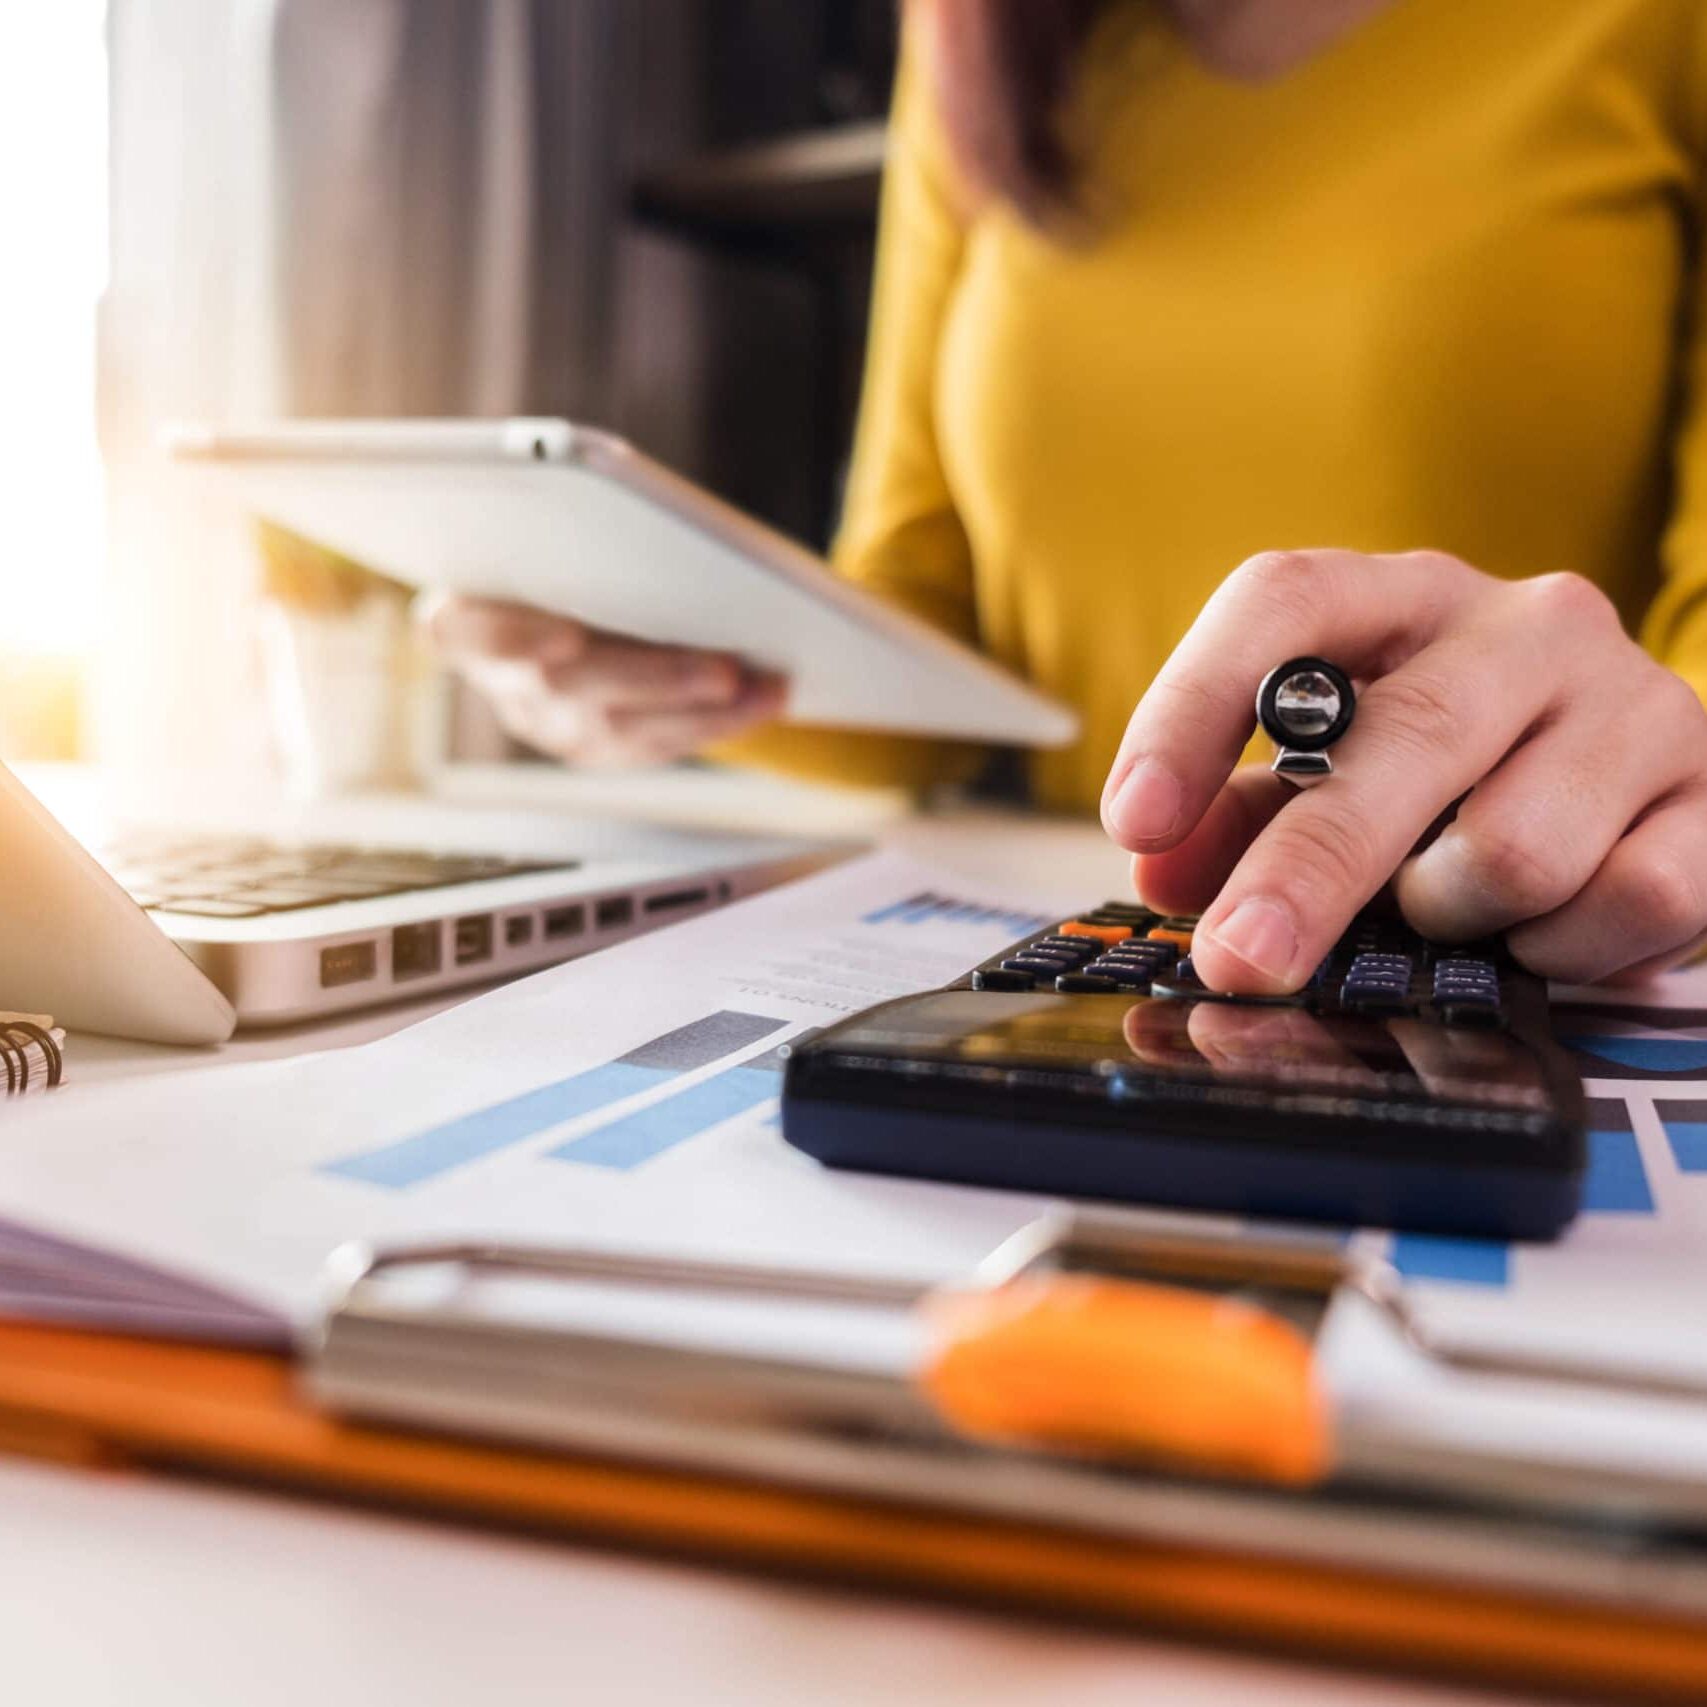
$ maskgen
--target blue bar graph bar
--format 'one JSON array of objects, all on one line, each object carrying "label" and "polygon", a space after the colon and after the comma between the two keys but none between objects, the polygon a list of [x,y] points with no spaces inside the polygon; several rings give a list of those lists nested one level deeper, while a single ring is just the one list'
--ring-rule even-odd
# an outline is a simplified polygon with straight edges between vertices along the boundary
[{"label": "blue bar graph bar", "polygon": [[893,903],[869,913],[862,918],[861,922],[867,924],[881,924],[899,919],[921,904],[932,899],[929,895],[915,895],[904,900]]},{"label": "blue bar graph bar", "polygon": [[[578,1135],[547,1152],[547,1158],[620,1170],[631,1169],[779,1095],[783,1062],[781,1045],[626,1115]],[[796,1044],[815,1034],[815,1028],[797,1034],[789,1043]]]},{"label": "blue bar graph bar", "polygon": [[1681,1100],[1656,1100],[1655,1105],[1679,1170],[1688,1174],[1707,1173],[1707,1101]]},{"label": "blue bar graph bar", "polygon": [[934,921],[949,923],[1001,923],[1018,935],[1024,935],[1050,922],[1049,917],[988,907],[926,892],[884,906],[863,916],[860,923],[872,925],[892,923],[918,924]]},{"label": "blue bar graph bar", "polygon": [[1589,1157],[1583,1192],[1583,1208],[1589,1212],[1654,1214],[1655,1205],[1634,1134],[1627,1131],[1590,1131],[1589,1136]]},{"label": "blue bar graph bar", "polygon": [[549,1158],[619,1170],[629,1170],[779,1095],[779,1074],[757,1066],[739,1066],[697,1083],[548,1151]]},{"label": "blue bar graph bar", "polygon": [[1667,1135],[1680,1171],[1688,1173],[1707,1173],[1707,1122],[1667,1122]]},{"label": "blue bar graph bar", "polygon": [[933,897],[927,897],[904,911],[900,916],[900,921],[910,925],[941,919],[947,913],[952,912],[952,904]]},{"label": "blue bar graph bar", "polygon": [[321,1173],[393,1189],[405,1189],[540,1134],[566,1122],[620,1102],[684,1074],[691,1073],[778,1030],[788,1022],[767,1017],[724,1010],[645,1042],[619,1059],[583,1071],[388,1144],[323,1165]]},{"label": "blue bar graph bar", "polygon": [[1583,1209],[1603,1213],[1655,1214],[1655,1202],[1626,1105],[1619,1101],[1591,1098],[1588,1108],[1588,1163],[1583,1190]]},{"label": "blue bar graph bar", "polygon": [[1406,1279],[1440,1281],[1491,1287],[1505,1287],[1510,1281],[1510,1253],[1508,1245],[1499,1242],[1417,1234],[1399,1234],[1393,1239],[1392,1263]]}]

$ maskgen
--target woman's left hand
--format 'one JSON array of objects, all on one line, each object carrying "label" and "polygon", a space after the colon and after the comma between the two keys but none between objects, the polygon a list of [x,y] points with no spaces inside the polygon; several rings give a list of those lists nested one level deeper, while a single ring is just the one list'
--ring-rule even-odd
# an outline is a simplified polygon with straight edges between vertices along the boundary
[{"label": "woman's left hand", "polygon": [[[1506,583],[1435,552],[1379,557],[1328,550],[1264,554],[1245,563],[1219,589],[1136,707],[1105,790],[1102,819],[1112,838],[1135,854],[1134,879],[1145,901],[1168,912],[1202,912],[1192,958],[1209,987],[1247,994],[1297,989],[1359,910],[1391,878],[1408,922],[1430,937],[1461,942],[1504,930],[1516,958],[1543,975],[1575,982],[1637,979],[1683,958],[1707,936],[1707,715],[1688,684],[1645,654],[1623,631],[1611,602],[1589,582],[1570,573]],[[1354,725],[1333,750],[1334,775],[1302,793],[1257,766],[1234,770],[1253,728],[1255,686],[1275,663],[1307,653],[1331,659],[1362,683]],[[1418,852],[1419,841],[1457,801],[1456,815]]]}]

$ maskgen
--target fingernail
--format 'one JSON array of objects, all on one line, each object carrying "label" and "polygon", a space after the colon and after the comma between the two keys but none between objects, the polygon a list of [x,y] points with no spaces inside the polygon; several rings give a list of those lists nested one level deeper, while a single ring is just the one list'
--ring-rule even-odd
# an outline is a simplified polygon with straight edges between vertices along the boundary
[{"label": "fingernail", "polygon": [[1259,973],[1278,982],[1286,979],[1297,953],[1298,938],[1290,913],[1282,904],[1266,898],[1254,897],[1242,901],[1224,921],[1208,933],[1213,941]]},{"label": "fingernail", "polygon": [[1120,784],[1111,802],[1110,815],[1125,839],[1144,842],[1153,841],[1169,835],[1178,823],[1183,803],[1183,788],[1176,776],[1163,764],[1153,758],[1142,758],[1134,763]]}]

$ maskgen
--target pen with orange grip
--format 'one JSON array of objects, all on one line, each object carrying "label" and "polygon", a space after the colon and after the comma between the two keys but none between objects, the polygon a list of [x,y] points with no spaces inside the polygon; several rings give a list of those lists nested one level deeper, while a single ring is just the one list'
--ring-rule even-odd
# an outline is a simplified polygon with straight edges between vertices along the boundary
[{"label": "pen with orange grip", "polygon": [[1316,1380],[1311,1343],[1293,1323],[1243,1300],[1154,1283],[1076,1273],[1037,1273],[992,1288],[935,1295],[926,1304],[930,1350],[915,1382],[942,1420],[959,1434],[993,1444],[1121,1457],[1204,1473],[1229,1474],[1292,1486],[1309,1485],[1324,1478],[1334,1463],[1331,1409]]},{"label": "pen with orange grip", "polygon": [[[328,1317],[328,1344],[369,1307],[378,1320],[392,1308],[383,1291],[384,1271],[425,1264],[773,1302],[899,1309],[916,1322],[911,1390],[948,1433],[982,1443],[1123,1459],[1296,1486],[1317,1481],[1333,1467],[1331,1412],[1316,1379],[1310,1336],[1284,1316],[1228,1289],[1252,1285],[1325,1300],[1339,1274],[1339,1256],[1284,1243],[1266,1251],[1156,1233],[1142,1212],[1045,1218],[1008,1241],[962,1283],[932,1287],[880,1277],[595,1251],[425,1244],[372,1253],[354,1246],[336,1258],[334,1277],[339,1297]],[[801,1391],[798,1378],[767,1357],[745,1358],[737,1350],[701,1364],[702,1373],[748,1401],[784,1412]],[[574,1330],[581,1345],[620,1343],[621,1335]]]}]

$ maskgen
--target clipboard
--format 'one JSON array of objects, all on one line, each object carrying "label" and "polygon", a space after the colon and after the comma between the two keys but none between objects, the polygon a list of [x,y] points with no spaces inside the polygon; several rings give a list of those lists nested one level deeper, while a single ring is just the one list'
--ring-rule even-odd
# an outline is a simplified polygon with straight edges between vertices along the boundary
[{"label": "clipboard", "polygon": [[[1628,1557],[1612,1545],[1552,1582],[1450,1581],[1425,1569],[1356,1562],[1343,1543],[1358,1522],[1393,1526],[1411,1515],[1383,1507],[1360,1513],[1323,1505],[1317,1496],[1247,1486],[1140,1482],[1144,1515],[1119,1534],[1019,1510],[971,1509],[921,1487],[860,1490],[637,1460],[591,1450],[557,1452],[338,1419],[310,1399],[286,1358],[0,1323],[0,1448],[62,1462],[142,1472],[187,1472],[675,1556],[730,1562],[791,1577],[805,1576],[1444,1675],[1617,1694],[1628,1700],[1700,1700],[1707,1691],[1707,1614],[1697,1605],[1638,1604]],[[1436,1526],[1435,1546],[1459,1547],[1472,1578],[1478,1545],[1473,1523],[1461,1516]],[[1003,1474],[1024,1479],[1025,1461],[1012,1460]]]},{"label": "clipboard", "polygon": [[[1090,1470],[1104,1472],[1085,1509],[1106,1519],[1120,1508],[1129,1468],[1321,1493],[1345,1486],[1612,1525],[1690,1526],[1707,1538],[1707,1484],[1664,1469],[1540,1462],[1531,1451],[1422,1442],[1338,1413],[1313,1344],[1332,1304],[1355,1296],[1411,1352],[1446,1373],[1537,1382],[1564,1404],[1578,1396],[1707,1400],[1707,1385],[1683,1373],[1639,1371],[1541,1350],[1476,1346],[1444,1337],[1417,1314],[1395,1267],[1311,1229],[1255,1229],[1158,1210],[1070,1208],[1045,1213],[998,1246],[962,1280],[931,1286],[889,1277],[607,1250],[437,1242],[342,1249],[328,1265],[330,1304],[306,1355],[306,1382],[324,1406],[344,1414],[553,1448],[580,1448],[880,1493],[918,1473],[925,1490],[964,1469],[956,1495],[967,1507],[1051,1520],[1074,1510]],[[785,1344],[749,1323],[697,1338],[679,1319],[650,1334],[631,1315],[579,1317],[568,1306],[577,1288],[633,1293],[652,1300],[652,1321],[722,1299],[822,1317]],[[879,1311],[912,1331],[875,1364],[830,1354]],[[561,1294],[545,1309],[478,1305],[480,1285],[507,1280]],[[992,1489],[1014,1485],[1013,1465],[991,1472],[990,1450],[1020,1451],[1037,1485],[1017,1504],[991,1506]],[[874,1464],[874,1439],[917,1456]]]}]

